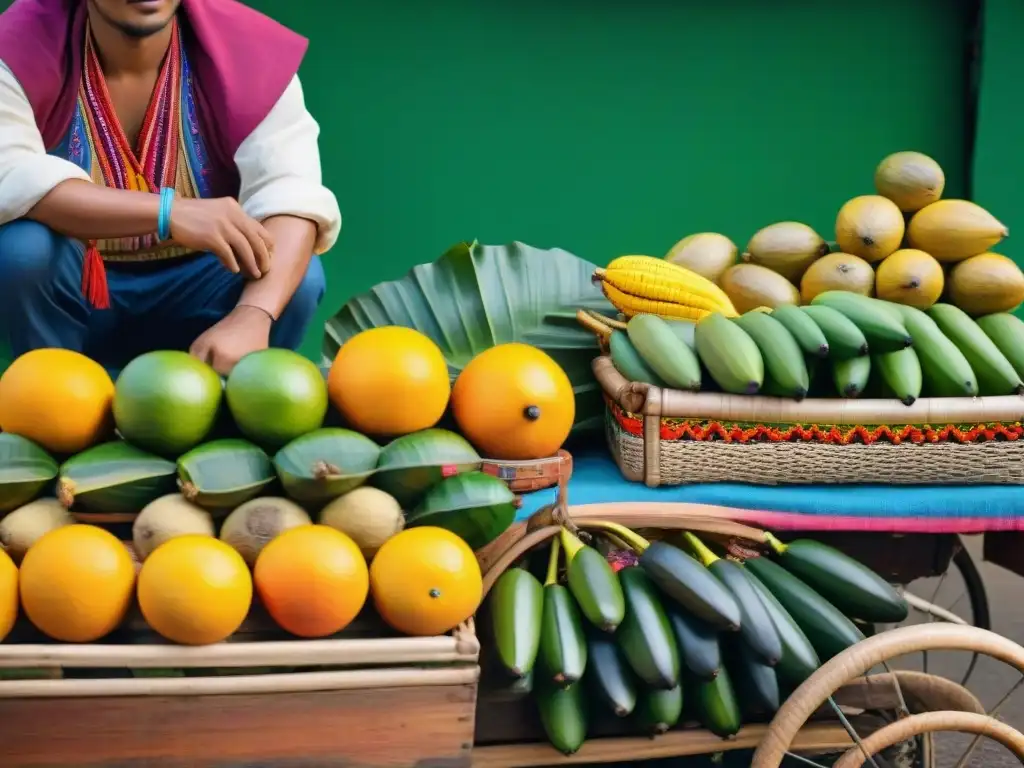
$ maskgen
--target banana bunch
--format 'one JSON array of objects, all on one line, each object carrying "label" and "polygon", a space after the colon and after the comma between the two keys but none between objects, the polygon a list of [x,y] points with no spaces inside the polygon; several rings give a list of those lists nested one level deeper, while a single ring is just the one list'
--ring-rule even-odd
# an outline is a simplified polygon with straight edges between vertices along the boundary
[{"label": "banana bunch", "polygon": [[736,315],[736,311],[727,295],[714,283],[695,272],[662,259],[645,256],[623,256],[614,260],[605,268],[595,270],[593,281],[599,282],[605,296],[626,318],[641,314],[653,314],[666,317],[698,320],[713,312],[719,312],[731,317]]},{"label": "banana bunch", "polygon": [[[594,547],[564,527],[537,561],[526,560],[502,574],[487,597],[494,641],[491,650],[502,679],[496,682],[533,698],[551,745],[570,756],[586,742],[594,702],[616,716],[629,719],[637,732],[657,736],[690,716],[721,738],[733,736],[745,722],[769,720],[780,705],[780,688],[799,686],[826,660],[865,638],[853,617],[863,626],[904,621],[908,605],[894,588],[866,567],[837,550],[809,539],[785,544],[766,533],[762,542],[772,554],[742,560],[719,556],[692,533],[667,532],[665,539],[650,541],[622,526],[608,522],[589,525]],[[533,573],[543,571],[543,584]]]},{"label": "banana bunch", "polygon": [[[735,318],[715,311],[695,321],[639,313],[625,323],[581,310],[577,319],[605,340],[608,353],[617,370],[628,380],[675,389],[721,391],[732,394],[761,394],[801,400],[813,390],[819,395],[854,398],[866,393],[879,397],[895,397],[908,406],[923,394],[933,397],[998,396],[1024,392],[1024,321],[1003,312],[975,319],[951,304],[935,304],[925,311],[849,292],[829,291],[817,295],[808,306],[783,305],[773,309],[760,307]],[[705,371],[712,381],[701,381]]]}]

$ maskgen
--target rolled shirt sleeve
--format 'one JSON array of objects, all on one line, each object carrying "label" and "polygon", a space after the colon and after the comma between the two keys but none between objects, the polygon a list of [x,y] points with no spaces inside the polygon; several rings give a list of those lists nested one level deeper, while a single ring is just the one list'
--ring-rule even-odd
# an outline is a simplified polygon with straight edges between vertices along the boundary
[{"label": "rolled shirt sleeve", "polygon": [[31,105],[23,89],[11,71],[0,61],[0,226],[23,217],[56,186],[70,179],[91,180],[90,176],[78,166],[67,160],[47,154]]},{"label": "rolled shirt sleeve", "polygon": [[323,185],[318,143],[319,125],[306,108],[299,78],[295,76],[271,111],[238,148],[235,158],[241,181],[239,201],[246,213],[259,221],[275,215],[289,215],[307,219],[316,224],[318,232],[314,251],[319,254],[331,248],[337,240],[341,225],[341,216],[335,195]]}]

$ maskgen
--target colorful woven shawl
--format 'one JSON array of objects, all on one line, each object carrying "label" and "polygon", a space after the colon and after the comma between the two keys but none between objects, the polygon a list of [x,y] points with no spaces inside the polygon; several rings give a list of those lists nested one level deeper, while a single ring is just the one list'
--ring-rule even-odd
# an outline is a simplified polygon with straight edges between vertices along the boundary
[{"label": "colorful woven shawl", "polygon": [[[195,198],[209,196],[205,147],[200,132],[191,85],[191,73],[178,26],[174,21],[171,41],[163,63],[135,147],[131,144],[118,121],[88,27],[77,108],[66,138],[54,151],[87,171],[95,183],[118,189],[157,193],[163,187],[174,187],[179,197]],[[170,258],[184,254],[188,250],[171,242],[160,243],[154,234],[89,243],[83,273],[83,292],[97,309],[109,306],[103,261],[138,261]]]}]

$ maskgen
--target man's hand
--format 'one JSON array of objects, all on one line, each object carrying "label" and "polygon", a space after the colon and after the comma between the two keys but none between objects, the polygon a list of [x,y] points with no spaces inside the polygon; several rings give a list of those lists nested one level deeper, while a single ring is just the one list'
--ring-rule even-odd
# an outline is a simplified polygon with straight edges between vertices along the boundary
[{"label": "man's hand", "polygon": [[227,376],[242,357],[252,352],[268,348],[272,321],[269,314],[256,307],[243,305],[237,307],[230,313],[204,333],[191,345],[190,354],[212,366],[221,376]]},{"label": "man's hand", "polygon": [[229,271],[242,274],[249,279],[259,279],[269,271],[273,249],[273,238],[263,225],[246,214],[234,198],[200,199],[176,198],[171,207],[170,233],[176,243],[198,251],[208,251],[213,253]]}]

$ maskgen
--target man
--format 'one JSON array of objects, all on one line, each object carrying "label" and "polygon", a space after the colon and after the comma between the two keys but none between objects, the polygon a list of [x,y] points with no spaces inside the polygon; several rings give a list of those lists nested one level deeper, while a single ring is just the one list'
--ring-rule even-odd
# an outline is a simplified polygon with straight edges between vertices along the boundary
[{"label": "man", "polygon": [[336,198],[322,185],[317,124],[306,109],[297,71],[308,41],[234,0],[17,0],[0,17],[0,330],[7,333],[14,356],[42,346],[80,350],[115,371],[139,354],[154,349],[186,349],[225,375],[244,354],[271,346],[297,349],[324,293],[324,271],[316,256],[333,246],[341,224]]}]

